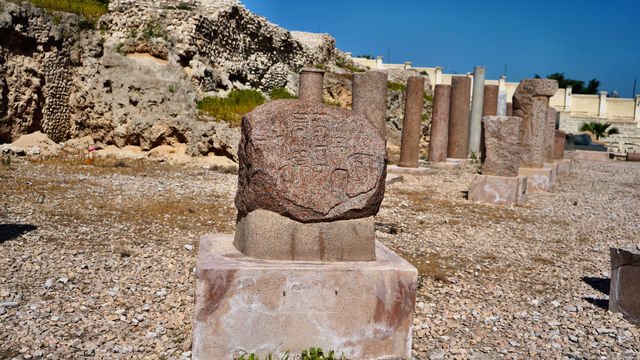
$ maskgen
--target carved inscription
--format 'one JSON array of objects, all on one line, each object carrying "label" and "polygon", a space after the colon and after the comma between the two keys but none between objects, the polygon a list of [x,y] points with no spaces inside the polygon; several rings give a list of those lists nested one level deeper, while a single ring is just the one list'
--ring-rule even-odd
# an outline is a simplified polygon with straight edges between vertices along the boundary
[{"label": "carved inscription", "polygon": [[[243,118],[243,136],[240,153],[240,163],[239,186],[253,187],[265,181],[265,175],[274,182],[273,194],[258,194],[250,199],[235,199],[240,212],[261,208],[282,212],[304,221],[310,221],[349,217],[343,213],[352,212],[357,213],[374,204],[376,213],[382,198],[384,182],[386,153],[384,141],[365,117],[347,110],[321,104],[312,104],[297,100],[283,100],[265,104]],[[239,194],[251,194],[239,188]],[[370,196],[376,196],[376,201],[370,201]],[[251,151],[243,151],[246,147],[245,142]],[[249,160],[242,157],[254,157]],[[263,183],[260,188],[266,188]]]}]

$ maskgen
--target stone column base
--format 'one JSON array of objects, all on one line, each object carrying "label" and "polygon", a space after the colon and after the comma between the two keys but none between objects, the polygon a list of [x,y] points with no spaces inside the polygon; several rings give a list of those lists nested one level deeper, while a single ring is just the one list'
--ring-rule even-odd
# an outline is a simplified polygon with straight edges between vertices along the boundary
[{"label": "stone column base", "polygon": [[399,175],[390,175],[388,174],[385,180],[385,185],[389,185],[400,182],[403,182],[404,179],[403,176]]},{"label": "stone column base", "polygon": [[469,188],[468,197],[470,201],[481,202],[502,205],[523,205],[526,200],[526,191],[527,177],[522,176],[514,177],[507,177],[487,175],[479,175],[477,174],[473,176]]},{"label": "stone column base", "polygon": [[436,162],[424,161],[420,161],[420,165],[428,168],[445,169],[457,169],[462,167],[462,164],[453,162]]},{"label": "stone column base", "polygon": [[402,167],[395,165],[391,165],[387,166],[387,173],[390,174],[414,175],[427,175],[432,173],[432,170],[427,168],[420,168]]},{"label": "stone column base", "polygon": [[560,159],[558,160],[554,160],[558,167],[557,174],[557,175],[562,176],[566,176],[570,175],[571,169],[571,160],[569,159]]},{"label": "stone column base", "polygon": [[556,182],[557,178],[558,166],[556,163],[543,163],[543,168],[546,168],[551,170],[551,182],[552,184]]},{"label": "stone column base", "polygon": [[519,167],[519,176],[527,176],[527,191],[549,191],[551,186],[551,169],[547,168],[529,168]]},{"label": "stone column base", "polygon": [[573,152],[569,153],[570,159],[575,160],[603,161],[610,161],[610,152],[600,151],[576,150]]},{"label": "stone column base", "polygon": [[640,251],[636,250],[620,248],[610,248],[611,276],[609,306],[610,311],[622,313],[625,318],[630,322],[636,324],[640,324]]},{"label": "stone column base", "polygon": [[418,272],[415,268],[380,243],[376,243],[376,260],[364,262],[323,262],[262,260],[246,257],[232,246],[234,235],[202,236],[199,247],[196,273],[193,346],[193,359],[211,359],[230,360],[247,353],[256,353],[261,359],[269,353],[278,359],[287,351],[293,354],[312,347],[320,347],[327,351],[331,350],[350,359],[383,359],[394,358],[409,359],[411,355],[412,329]]},{"label": "stone column base", "polygon": [[462,159],[452,158],[448,158],[447,157],[446,162],[451,163],[466,165],[470,165],[472,162],[472,160],[470,159]]}]

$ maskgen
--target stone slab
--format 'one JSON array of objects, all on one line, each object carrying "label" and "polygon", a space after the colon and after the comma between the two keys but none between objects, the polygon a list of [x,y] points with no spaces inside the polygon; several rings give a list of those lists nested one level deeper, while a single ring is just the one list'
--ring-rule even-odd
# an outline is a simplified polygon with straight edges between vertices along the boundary
[{"label": "stone slab", "polygon": [[405,181],[404,180],[403,176],[399,175],[387,175],[385,182],[385,185],[389,185],[401,182]]},{"label": "stone slab", "polygon": [[557,176],[566,176],[570,175],[572,163],[573,162],[569,159],[563,159],[559,160],[556,160],[556,163],[558,166]]},{"label": "stone slab", "polygon": [[543,163],[543,168],[546,168],[551,170],[551,182],[552,184],[556,182],[557,181],[558,165],[558,164],[554,162],[555,163]]},{"label": "stone slab", "polygon": [[468,197],[470,201],[487,203],[499,205],[524,205],[526,198],[527,177],[523,176],[511,177],[507,177],[475,174],[472,178],[469,188]]},{"label": "stone slab", "polygon": [[233,235],[203,236],[200,241],[196,271],[193,346],[193,360],[230,360],[245,353],[256,353],[261,359],[269,353],[279,359],[286,351],[297,353],[312,346],[334,351],[350,359],[387,359],[394,358],[409,359],[411,355],[412,329],[418,270],[381,244],[376,242],[376,261],[362,262],[316,262],[256,260],[245,256],[233,247]]},{"label": "stone slab", "polygon": [[419,168],[402,167],[395,165],[388,165],[387,168],[387,173],[391,174],[412,175],[428,175],[433,173],[432,169],[417,167]]},{"label": "stone slab", "polygon": [[569,153],[569,157],[573,160],[601,161],[610,161],[610,152],[600,151],[578,150],[573,151]]},{"label": "stone slab", "polygon": [[469,165],[473,163],[473,160],[471,159],[462,159],[452,158],[448,158],[447,157],[446,162],[451,163],[463,165]]},{"label": "stone slab", "polygon": [[522,119],[518,117],[496,116],[486,116],[482,118],[483,128],[483,137],[485,148],[482,157],[482,175],[488,175],[510,177],[514,177],[518,175],[518,170],[520,163],[520,134],[522,130]]},{"label": "stone slab", "polygon": [[259,209],[251,212],[237,221],[234,244],[237,249],[247,256],[261,259],[278,260],[308,260],[331,261],[367,261],[375,259],[375,229],[373,216],[356,219],[338,220],[330,222],[302,223],[276,213],[266,210]]},{"label": "stone slab", "polygon": [[527,191],[549,191],[551,187],[551,169],[547,168],[532,168],[520,167],[519,172],[519,176],[527,176]]},{"label": "stone slab", "polygon": [[[424,161],[420,161],[420,166],[423,167],[439,169],[457,169],[462,168],[463,164],[458,163],[454,162],[436,162]],[[454,160],[458,160],[460,159],[456,159]]]},{"label": "stone slab", "polygon": [[636,324],[640,324],[640,251],[635,249],[617,248],[610,248],[611,273],[609,305],[609,310],[615,312],[620,312],[630,322]]}]

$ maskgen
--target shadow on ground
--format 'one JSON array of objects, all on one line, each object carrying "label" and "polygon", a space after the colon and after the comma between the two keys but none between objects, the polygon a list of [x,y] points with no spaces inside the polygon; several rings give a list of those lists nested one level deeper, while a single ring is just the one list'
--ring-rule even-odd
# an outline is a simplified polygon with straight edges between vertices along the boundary
[{"label": "shadow on ground", "polygon": [[37,226],[29,224],[0,224],[0,245],[6,241],[12,240],[17,238],[23,234],[37,229]]},{"label": "shadow on ground", "polygon": [[[583,277],[582,281],[603,294],[608,296],[610,292],[610,278]],[[584,300],[588,302],[605,310],[608,310],[609,299],[602,299],[587,297],[583,297]]]}]

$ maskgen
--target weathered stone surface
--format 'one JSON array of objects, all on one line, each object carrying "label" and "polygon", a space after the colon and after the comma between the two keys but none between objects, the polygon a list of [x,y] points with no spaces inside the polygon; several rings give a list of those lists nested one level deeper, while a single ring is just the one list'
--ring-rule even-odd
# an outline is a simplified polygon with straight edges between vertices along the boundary
[{"label": "weathered stone surface", "polygon": [[313,101],[311,102],[322,103],[323,89],[324,71],[320,69],[310,68],[303,68],[300,75],[300,82],[298,92],[298,98],[302,100]]},{"label": "weathered stone surface", "polygon": [[373,216],[359,219],[339,220],[331,222],[309,223],[302,223],[270,211],[259,209],[251,212],[237,222],[234,244],[237,249],[247,256],[261,259],[305,261],[309,260],[322,261],[364,261],[375,260],[375,232]]},{"label": "weathered stone surface", "polygon": [[569,159],[560,159],[555,161],[558,165],[558,171],[557,175],[562,176],[566,176],[570,175],[571,169],[571,160]]},{"label": "weathered stone surface", "polygon": [[485,116],[496,116],[497,114],[498,101],[499,85],[485,85],[484,90],[483,106],[483,110],[482,115]]},{"label": "weathered stone surface", "polygon": [[416,291],[417,270],[390,250],[378,243],[376,247],[376,261],[362,262],[301,262],[258,260],[244,256],[234,248],[232,235],[205,237],[201,238],[196,269],[193,350],[193,358],[231,360],[245,353],[256,353],[261,359],[269,353],[278,359],[286,351],[297,353],[312,346],[335,350],[350,359],[409,359],[411,355],[411,332]]},{"label": "weathered stone surface", "polygon": [[400,160],[398,166],[403,167],[408,167],[417,168],[420,149],[420,142],[422,118],[421,118],[424,99],[424,78],[416,76],[408,79],[406,90],[405,109],[402,133]]},{"label": "weathered stone surface", "polygon": [[547,162],[543,163],[543,168],[550,169],[551,171],[551,182],[552,184],[556,182],[558,173],[558,165],[556,162],[546,163]]},{"label": "weathered stone surface", "polygon": [[553,95],[557,91],[558,85],[556,80],[542,79],[523,79],[517,88],[513,96],[513,115],[522,118],[521,148],[520,161],[520,165],[524,167],[541,168],[544,158],[544,154],[548,106],[549,97]]},{"label": "weathered stone surface", "polygon": [[546,116],[545,146],[544,149],[544,163],[552,163],[554,156],[555,132],[557,112],[555,108],[548,106]]},{"label": "weathered stone surface", "polygon": [[356,112],[365,114],[369,120],[373,123],[385,137],[386,129],[387,93],[387,74],[381,71],[368,71],[364,73],[354,73],[352,87],[353,91],[352,96],[352,109]]},{"label": "weathered stone surface", "polygon": [[384,140],[375,126],[363,115],[343,108],[299,100],[284,99],[270,102],[260,106],[244,116],[242,122],[242,135],[239,150],[239,163],[238,190],[235,200],[239,219],[257,209],[269,210],[302,222],[315,222],[368,217],[376,214],[384,195],[384,183],[387,157]]},{"label": "weathered stone surface", "polygon": [[508,102],[507,105],[506,115],[509,116],[513,116],[513,104],[512,102]]},{"label": "weathered stone surface", "polygon": [[468,157],[470,114],[470,99],[471,79],[466,76],[452,76],[450,112],[448,148],[447,154],[448,158],[463,159],[467,159]]},{"label": "weathered stone surface", "polygon": [[442,84],[438,84],[435,86],[434,97],[434,102],[432,116],[432,121],[428,157],[428,161],[435,162],[442,162],[446,161],[447,155],[447,150],[449,131],[449,113],[451,89],[451,85]]},{"label": "weathered stone surface", "polygon": [[416,175],[427,175],[433,173],[432,169],[428,168],[420,167],[415,168],[407,167],[401,167],[394,165],[389,165],[387,168],[387,174],[393,174]]},{"label": "weathered stone surface", "polygon": [[488,175],[514,177],[518,175],[520,156],[520,134],[522,130],[522,119],[518,117],[498,116],[485,116],[482,120],[483,124],[484,152],[484,158],[482,168],[482,175]]},{"label": "weathered stone surface", "polygon": [[551,178],[551,168],[533,168],[519,167],[519,175],[527,177],[527,191],[549,191],[552,183]]},{"label": "weathered stone surface", "polygon": [[618,248],[610,248],[611,275],[611,279],[609,303],[609,311],[622,313],[629,322],[636,324],[640,324],[640,251],[634,249]]},{"label": "weathered stone surface", "polygon": [[566,132],[565,132],[561,130],[556,130],[555,129],[554,134],[553,158],[554,159],[563,159],[564,157],[564,149],[566,141]]},{"label": "weathered stone surface", "polygon": [[468,197],[470,201],[489,203],[499,205],[523,205],[526,200],[527,177],[521,176],[513,177],[509,177],[475,174],[472,178],[471,182],[469,186]]}]

